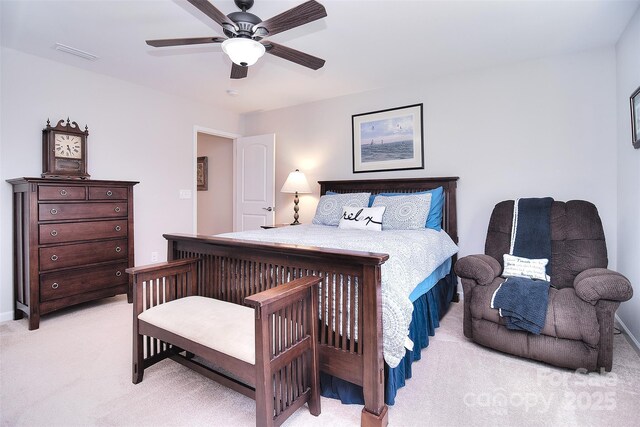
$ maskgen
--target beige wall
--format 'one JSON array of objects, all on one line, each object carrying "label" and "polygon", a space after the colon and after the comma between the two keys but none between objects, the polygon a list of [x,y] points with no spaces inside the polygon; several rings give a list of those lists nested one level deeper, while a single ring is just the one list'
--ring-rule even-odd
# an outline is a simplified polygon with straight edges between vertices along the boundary
[{"label": "beige wall", "polygon": [[197,146],[197,157],[206,156],[208,160],[208,191],[197,191],[197,233],[210,235],[233,231],[233,140],[203,133],[198,133]]}]

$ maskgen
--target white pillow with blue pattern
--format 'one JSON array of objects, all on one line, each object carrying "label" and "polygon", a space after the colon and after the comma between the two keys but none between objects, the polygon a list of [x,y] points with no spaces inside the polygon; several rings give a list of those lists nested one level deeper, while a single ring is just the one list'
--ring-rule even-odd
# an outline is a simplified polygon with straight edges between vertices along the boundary
[{"label": "white pillow with blue pattern", "polygon": [[424,193],[422,194],[416,194],[389,196],[376,196],[373,203],[373,207],[380,206],[386,207],[383,217],[382,230],[402,230],[423,229],[430,209],[431,197],[431,193]]},{"label": "white pillow with blue pattern", "polygon": [[368,205],[370,193],[347,193],[345,194],[333,194],[321,196],[316,211],[315,215],[312,221],[313,224],[321,225],[338,226],[345,206],[366,208]]}]

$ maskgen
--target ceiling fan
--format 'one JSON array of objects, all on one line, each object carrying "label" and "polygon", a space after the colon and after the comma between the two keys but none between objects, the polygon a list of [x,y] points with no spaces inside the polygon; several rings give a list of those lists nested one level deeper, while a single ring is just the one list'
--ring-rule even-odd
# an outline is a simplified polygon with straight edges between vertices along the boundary
[{"label": "ceiling fan", "polygon": [[254,0],[233,0],[241,10],[225,15],[207,0],[187,0],[194,6],[221,26],[226,37],[209,37],[151,40],[146,40],[147,44],[154,47],[162,47],[186,45],[216,43],[220,43],[224,52],[229,56],[233,63],[231,73],[231,79],[241,79],[247,77],[248,67],[252,65],[266,52],[284,59],[315,70],[320,68],[325,64],[324,60],[294,49],[262,39],[269,36],[309,23],[327,16],[324,6],[314,0],[310,0],[264,21],[254,14],[247,12],[254,4]]}]

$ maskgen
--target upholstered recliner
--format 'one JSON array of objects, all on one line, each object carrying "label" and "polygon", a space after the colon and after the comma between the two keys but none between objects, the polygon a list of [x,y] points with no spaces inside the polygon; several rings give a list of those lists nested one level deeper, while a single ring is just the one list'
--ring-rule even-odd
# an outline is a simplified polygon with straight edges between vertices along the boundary
[{"label": "upholstered recliner", "polygon": [[466,256],[456,263],[455,272],[461,278],[464,294],[464,335],[481,345],[519,356],[529,358],[572,369],[582,368],[593,371],[603,368],[609,372],[612,366],[614,315],[620,303],[631,298],[633,290],[630,283],[624,276],[606,268],[608,263],[604,232],[596,207],[592,203],[578,200],[552,203],[550,213],[551,243],[551,281],[545,325],[540,335],[507,329],[497,310],[490,308],[492,294],[505,279],[501,275],[503,268],[503,254],[509,253],[514,204],[513,200],[497,203],[492,213],[485,245],[485,254]]}]

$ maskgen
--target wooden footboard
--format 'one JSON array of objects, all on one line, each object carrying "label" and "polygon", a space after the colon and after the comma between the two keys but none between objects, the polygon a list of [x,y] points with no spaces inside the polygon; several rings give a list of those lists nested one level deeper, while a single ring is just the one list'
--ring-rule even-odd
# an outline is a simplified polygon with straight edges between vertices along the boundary
[{"label": "wooden footboard", "polygon": [[388,255],[363,252],[316,248],[293,245],[261,243],[214,237],[191,235],[164,235],[168,242],[168,260],[200,258],[197,271],[198,295],[210,297],[241,304],[246,296],[286,283],[297,278],[311,275],[322,277],[319,287],[319,325],[318,342],[320,369],[327,373],[362,386],[364,394],[363,424],[385,424],[387,410],[384,400],[384,374],[381,297],[381,265],[388,259]]},{"label": "wooden footboard", "polygon": [[[320,286],[319,332],[318,336],[320,367],[324,372],[362,386],[365,404],[362,414],[362,425],[387,425],[387,408],[384,402],[384,369],[382,333],[381,266],[389,257],[385,254],[381,254],[314,248],[291,245],[261,243],[194,235],[164,235],[168,242],[168,260],[196,257],[200,258],[197,271],[200,295],[241,303],[245,296],[277,286],[303,276],[312,275],[323,277]],[[322,196],[328,191],[340,193],[357,192],[368,192],[375,194],[386,192],[412,193],[442,187],[444,196],[442,228],[458,243],[456,197],[457,177],[439,177],[368,180],[319,181]]]}]

